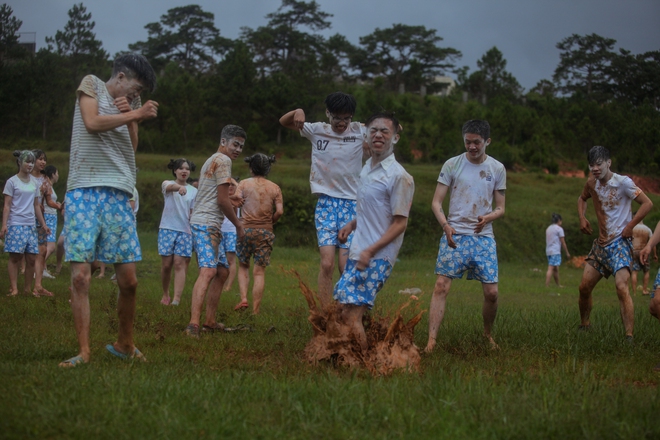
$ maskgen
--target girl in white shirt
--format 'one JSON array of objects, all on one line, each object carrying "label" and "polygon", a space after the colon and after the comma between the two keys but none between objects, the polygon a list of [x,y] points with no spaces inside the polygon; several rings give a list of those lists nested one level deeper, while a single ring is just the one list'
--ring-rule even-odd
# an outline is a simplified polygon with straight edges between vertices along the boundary
[{"label": "girl in white shirt", "polygon": [[190,217],[197,192],[196,188],[186,182],[190,174],[196,167],[194,163],[184,158],[175,160],[171,160],[167,167],[172,170],[175,180],[167,180],[162,183],[162,190],[165,202],[158,235],[158,251],[162,258],[161,275],[163,294],[161,304],[170,305],[169,289],[172,271],[174,267],[174,298],[170,304],[178,306],[183,292],[188,267],[192,254],[193,244],[190,226]]}]

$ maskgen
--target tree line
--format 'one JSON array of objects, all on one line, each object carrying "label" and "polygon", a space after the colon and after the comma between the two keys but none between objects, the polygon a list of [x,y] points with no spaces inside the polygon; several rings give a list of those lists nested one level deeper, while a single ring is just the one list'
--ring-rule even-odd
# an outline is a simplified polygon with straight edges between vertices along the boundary
[{"label": "tree line", "polygon": [[[248,144],[261,151],[299,142],[298,137],[284,131],[277,121],[284,112],[302,106],[311,119],[323,120],[323,97],[338,89],[355,94],[359,104],[355,119],[362,120],[375,110],[394,111],[406,129],[397,148],[401,160],[441,161],[462,150],[459,128],[466,119],[485,118],[494,127],[490,153],[511,168],[544,168],[556,173],[562,161],[583,163],[586,151],[595,144],[603,144],[613,152],[617,171],[656,174],[660,161],[660,50],[638,54],[623,49],[615,50],[616,40],[596,35],[571,35],[556,44],[560,60],[553,75],[526,92],[506,68],[507,60],[497,47],[490,48],[477,62],[477,71],[459,65],[461,53],[457,48],[444,47],[436,29],[397,23],[359,38],[357,46],[338,33],[326,38],[318,32],[331,29],[331,14],[324,12],[316,1],[282,0],[280,7],[265,16],[268,24],[255,28],[244,27],[237,39],[224,38],[214,23],[214,15],[195,4],[170,9],[156,22],[146,24],[148,39],[130,44],[126,50],[145,54],[158,73],[158,89],[147,98],[160,102],[159,118],[141,125],[140,149],[144,152],[177,153],[216,147],[223,124],[239,124],[248,130]],[[65,27],[46,39],[47,46],[32,55],[17,42],[22,23],[7,4],[0,5],[0,129],[4,136],[0,145],[37,144],[49,149],[68,150],[75,96],[74,91],[86,73],[109,79],[113,59],[96,36],[91,15],[82,2],[71,7]],[[454,76],[455,87],[438,80],[442,76]]]}]

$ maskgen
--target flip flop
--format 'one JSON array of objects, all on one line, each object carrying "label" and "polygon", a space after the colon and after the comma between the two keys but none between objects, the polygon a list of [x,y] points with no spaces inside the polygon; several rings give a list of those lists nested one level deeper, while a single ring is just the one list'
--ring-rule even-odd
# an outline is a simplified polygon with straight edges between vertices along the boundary
[{"label": "flip flop", "polygon": [[142,353],[136,348],[134,350],[134,354],[131,356],[125,353],[120,352],[111,344],[106,345],[106,350],[113,355],[123,360],[138,359],[145,361],[147,360]]},{"label": "flip flop", "polygon": [[224,324],[215,322],[212,326],[211,326],[204,324],[202,327],[201,331],[205,333],[223,332],[225,331],[225,327]]},{"label": "flip flop", "polygon": [[247,301],[242,301],[236,305],[234,309],[235,311],[239,311],[245,309],[246,309],[250,306],[249,305]]},{"label": "flip flop", "polygon": [[78,355],[71,358],[60,363],[58,366],[64,368],[68,368],[75,367],[79,364],[83,364],[86,363],[82,356]]},{"label": "flip flop", "polygon": [[51,297],[55,295],[51,292],[42,287],[39,290],[38,288],[38,292],[40,296],[47,296]]}]

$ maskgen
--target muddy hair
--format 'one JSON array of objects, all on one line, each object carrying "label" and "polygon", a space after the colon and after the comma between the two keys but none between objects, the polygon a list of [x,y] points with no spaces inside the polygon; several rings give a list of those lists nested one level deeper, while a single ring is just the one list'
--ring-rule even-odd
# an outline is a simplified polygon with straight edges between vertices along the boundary
[{"label": "muddy hair", "polygon": [[196,169],[196,165],[191,161],[184,158],[180,158],[178,159],[170,159],[170,161],[167,166],[167,168],[172,170],[172,174],[176,177],[175,171],[181,168],[184,163],[187,163],[189,167],[190,172],[192,173]]},{"label": "muddy hair", "polygon": [[399,120],[395,116],[394,112],[379,112],[370,116],[365,123],[365,126],[368,127],[377,119],[385,119],[390,120],[394,129],[394,134],[398,134],[400,126]]},{"label": "muddy hair", "polygon": [[556,213],[552,213],[551,217],[553,225],[554,224],[556,224],[560,221],[562,221],[562,217],[560,214]]},{"label": "muddy hair", "polygon": [[235,125],[227,125],[223,127],[221,134],[221,139],[229,140],[236,137],[240,137],[247,140],[247,135],[244,129],[239,126]]},{"label": "muddy hair", "polygon": [[485,120],[469,120],[463,125],[462,130],[462,135],[464,138],[467,133],[480,135],[485,142],[490,138],[490,133],[491,131],[489,123]]},{"label": "muddy hair", "polygon": [[42,174],[45,174],[49,179],[53,177],[57,172],[58,171],[56,167],[53,165],[49,165],[45,167],[45,168],[42,172]]},{"label": "muddy hair", "polygon": [[25,162],[29,162],[34,163],[36,159],[34,152],[30,150],[16,150],[13,152],[13,156],[16,157],[16,164],[20,172],[21,164]]},{"label": "muddy hair", "polygon": [[267,156],[261,153],[257,153],[253,155],[245,158],[244,160],[249,166],[252,172],[256,176],[260,176],[264,177],[269,174],[272,163],[276,162],[275,155]]},{"label": "muddy hair", "polygon": [[356,100],[353,95],[348,94],[341,92],[336,92],[327,96],[324,102],[328,111],[333,114],[347,114],[354,115],[357,105]]},{"label": "muddy hair", "polygon": [[600,146],[593,146],[589,151],[587,157],[588,163],[590,166],[602,161],[606,161],[610,159],[610,154],[609,150],[604,147]]},{"label": "muddy hair", "polygon": [[151,92],[155,90],[157,81],[155,72],[150,64],[143,55],[134,53],[127,53],[117,57],[113,63],[112,78],[116,77],[121,71],[130,79],[134,78],[141,82],[144,87]]}]

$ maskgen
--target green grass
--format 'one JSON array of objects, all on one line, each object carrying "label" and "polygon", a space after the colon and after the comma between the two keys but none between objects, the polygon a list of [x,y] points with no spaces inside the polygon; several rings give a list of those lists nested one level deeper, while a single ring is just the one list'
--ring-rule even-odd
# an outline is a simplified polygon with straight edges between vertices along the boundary
[{"label": "green grass", "polygon": [[[396,373],[389,377],[372,377],[363,370],[336,369],[330,364],[309,365],[301,354],[312,334],[305,304],[296,281],[280,269],[296,268],[314,289],[319,255],[312,249],[275,247],[260,316],[232,312],[238,298],[236,286],[221,298],[218,316],[226,325],[249,324],[254,331],[211,335],[193,341],[182,334],[190,314],[190,293],[197,271],[192,264],[181,306],[161,307],[155,232],[140,232],[145,260],[138,265],[139,283],[135,342],[150,362],[121,362],[105,352],[104,346],[116,338],[117,320],[115,311],[117,288],[108,279],[92,281],[92,363],[63,371],[56,365],[78,351],[68,300],[68,266],[57,280],[45,280],[45,286],[55,292],[55,298],[0,297],[0,338],[3,352],[0,361],[0,436],[4,438],[310,438],[353,439],[372,438],[650,438],[660,437],[658,377],[651,369],[659,361],[660,325],[647,313],[648,298],[635,294],[635,345],[626,345],[612,280],[601,281],[594,292],[593,329],[586,333],[578,332],[577,287],[582,271],[564,266],[559,270],[565,289],[544,288],[545,265],[533,263],[502,263],[500,271],[500,304],[494,335],[502,349],[492,352],[481,339],[481,288],[478,282],[456,281],[452,287],[436,353],[423,357],[419,374]],[[420,308],[427,309],[434,280],[434,260],[403,256],[378,299],[373,314],[390,316],[406,298],[397,291],[407,287],[421,288]],[[417,327],[416,345],[425,346],[428,322],[426,316]],[[2,276],[0,291],[8,291],[8,281]],[[0,255],[0,268],[6,267],[6,254]]]}]

